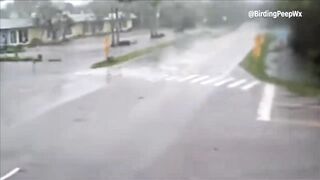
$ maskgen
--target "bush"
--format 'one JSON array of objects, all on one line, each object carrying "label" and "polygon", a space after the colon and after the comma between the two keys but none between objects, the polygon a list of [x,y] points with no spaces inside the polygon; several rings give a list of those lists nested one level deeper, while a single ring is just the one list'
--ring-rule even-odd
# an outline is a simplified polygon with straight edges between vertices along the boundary
[{"label": "bush", "polygon": [[0,49],[0,53],[18,53],[24,51],[24,49],[22,45],[19,45],[15,46],[2,46]]},{"label": "bush", "polygon": [[38,39],[39,38],[35,38],[33,39],[32,39],[29,45],[31,47],[41,45],[43,44],[42,40]]}]

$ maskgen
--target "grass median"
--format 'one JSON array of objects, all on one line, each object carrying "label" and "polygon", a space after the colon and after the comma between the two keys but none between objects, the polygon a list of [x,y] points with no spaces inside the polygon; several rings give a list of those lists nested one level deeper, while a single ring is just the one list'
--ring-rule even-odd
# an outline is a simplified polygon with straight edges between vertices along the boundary
[{"label": "grass median", "polygon": [[10,56],[6,56],[4,57],[0,57],[0,62],[40,62],[43,61],[37,58],[30,57],[26,57]]},{"label": "grass median", "polygon": [[111,66],[125,62],[141,56],[151,53],[157,50],[160,50],[167,47],[172,45],[174,42],[175,41],[171,41],[163,43],[153,46],[127,53],[127,54],[116,57],[110,58],[108,61],[104,60],[100,62],[98,62],[92,65],[91,68],[99,68]]},{"label": "grass median", "polygon": [[276,38],[270,34],[266,36],[266,40],[264,44],[262,46],[261,56],[256,58],[255,56],[254,58],[252,51],[250,51],[246,57],[242,62],[241,65],[244,69],[257,78],[263,81],[264,81],[285,87],[285,88],[294,93],[303,96],[320,96],[320,85],[310,82],[306,81],[302,83],[300,82],[291,81],[269,76],[266,72],[266,68],[267,68],[265,63],[268,53],[269,46],[272,41]]}]

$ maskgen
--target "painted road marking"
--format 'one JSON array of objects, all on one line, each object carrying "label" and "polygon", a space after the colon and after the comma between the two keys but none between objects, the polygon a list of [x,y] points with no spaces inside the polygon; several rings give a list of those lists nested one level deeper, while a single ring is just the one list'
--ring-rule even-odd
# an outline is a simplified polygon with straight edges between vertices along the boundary
[{"label": "painted road marking", "polygon": [[203,82],[202,82],[199,84],[206,85],[207,85],[215,82],[222,79],[223,77],[224,79],[224,76],[220,76],[218,77],[212,78]]},{"label": "painted road marking", "polygon": [[228,88],[233,88],[238,86],[246,82],[247,80],[246,79],[242,79],[242,80],[237,81],[228,85]]},{"label": "painted road marking", "polygon": [[186,77],[179,80],[177,81],[182,82],[198,77],[200,75],[197,74],[193,74],[195,75],[191,75]]},{"label": "painted road marking", "polygon": [[214,86],[218,86],[217,87],[232,81],[235,79],[231,77],[229,78],[223,79],[223,80],[218,82],[214,84]]},{"label": "painted road marking", "polygon": [[190,83],[195,83],[209,78],[211,76],[203,76],[192,80]]},{"label": "painted road marking", "polygon": [[261,84],[257,81],[255,81],[253,82],[248,84],[242,87],[241,89],[245,91],[250,89],[259,84]]},{"label": "painted road marking", "polygon": [[0,180],[5,180],[11,177],[20,171],[20,168],[16,167],[18,168],[15,168],[9,172],[5,175],[0,178]]},{"label": "painted road marking", "polygon": [[260,121],[269,121],[271,120],[271,116],[273,101],[275,93],[275,89],[274,85],[268,84],[266,84],[263,91],[263,95],[259,105],[258,111],[258,115],[257,120]]}]

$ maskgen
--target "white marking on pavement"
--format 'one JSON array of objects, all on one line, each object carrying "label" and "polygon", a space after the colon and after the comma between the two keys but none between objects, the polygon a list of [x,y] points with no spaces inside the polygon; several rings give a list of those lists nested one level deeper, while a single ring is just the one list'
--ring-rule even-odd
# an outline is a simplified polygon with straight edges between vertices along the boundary
[{"label": "white marking on pavement", "polygon": [[191,75],[186,77],[179,80],[177,81],[182,82],[198,77],[200,75],[197,74],[193,74],[195,75]]},{"label": "white marking on pavement", "polygon": [[220,76],[218,77],[212,78],[201,83],[199,84],[206,85],[207,85],[215,82],[222,79],[223,77],[224,79],[224,76]]},{"label": "white marking on pavement", "polygon": [[245,91],[250,89],[259,84],[261,84],[257,81],[255,81],[253,82],[248,84],[242,87],[241,89]]},{"label": "white marking on pavement", "polygon": [[242,79],[242,80],[237,81],[228,85],[228,88],[234,88],[246,82],[247,80],[246,79]]},{"label": "white marking on pavement", "polygon": [[257,120],[260,121],[270,121],[271,119],[271,114],[273,102],[274,97],[275,93],[275,89],[274,85],[268,84],[266,84],[263,91],[263,95],[259,105],[258,111],[258,115]]},{"label": "white marking on pavement", "polygon": [[190,83],[194,83],[198,82],[202,80],[208,79],[210,76],[203,76],[192,80]]},{"label": "white marking on pavement", "polygon": [[5,180],[11,177],[15,174],[19,172],[20,171],[20,167],[19,169],[18,167],[14,169],[9,172],[5,175],[0,178],[0,180]]},{"label": "white marking on pavement", "polygon": [[218,82],[214,84],[214,86],[218,86],[217,87],[232,81],[235,79],[231,77],[230,78],[224,79],[223,80]]}]

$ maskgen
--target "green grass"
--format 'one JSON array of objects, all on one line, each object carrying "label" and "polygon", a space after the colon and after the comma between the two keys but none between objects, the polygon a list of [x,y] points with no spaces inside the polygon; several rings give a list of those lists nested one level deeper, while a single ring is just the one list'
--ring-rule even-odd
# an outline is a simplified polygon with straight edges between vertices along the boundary
[{"label": "green grass", "polygon": [[100,62],[98,62],[92,65],[91,68],[99,68],[111,66],[128,61],[141,56],[148,54],[157,50],[159,50],[169,46],[173,44],[174,43],[173,41],[169,41],[169,42],[162,43],[155,46],[150,47],[134,51],[124,55],[116,57],[110,58],[108,61],[104,60]]},{"label": "green grass", "polygon": [[21,45],[17,45],[19,46],[13,46],[1,47],[0,52],[1,53],[16,53],[23,52],[25,51],[23,46]]},{"label": "green grass", "polygon": [[32,61],[39,62],[42,60],[36,59],[38,58],[28,57],[23,57],[15,56],[11,57],[7,56],[8,57],[2,57],[0,58],[0,62],[28,62]]},{"label": "green grass", "polygon": [[266,68],[265,61],[268,54],[268,48],[270,44],[274,39],[275,38],[271,35],[267,35],[265,44],[262,47],[262,52],[260,57],[255,59],[252,55],[252,51],[251,50],[241,64],[242,67],[257,78],[263,81],[264,81],[285,87],[287,89],[292,92],[302,96],[320,96],[320,85],[308,82],[300,83],[301,82],[288,81],[273,77],[268,76],[266,72]]}]

